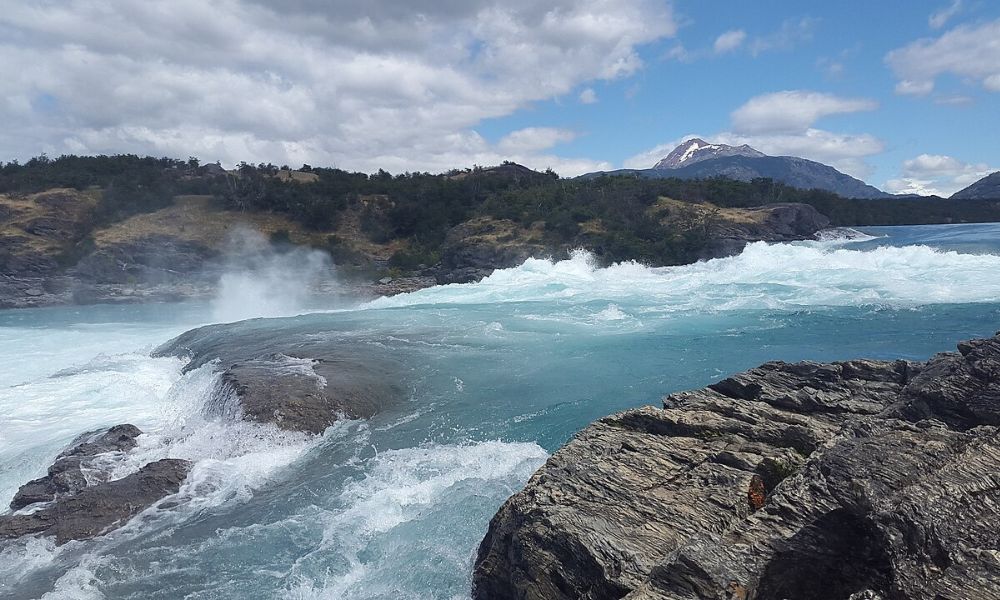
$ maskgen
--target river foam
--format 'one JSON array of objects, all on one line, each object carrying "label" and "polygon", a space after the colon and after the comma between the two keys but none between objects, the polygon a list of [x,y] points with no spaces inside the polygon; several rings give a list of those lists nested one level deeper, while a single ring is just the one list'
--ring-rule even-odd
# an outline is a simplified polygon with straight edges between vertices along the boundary
[{"label": "river foam", "polygon": [[837,244],[769,244],[760,242],[751,244],[738,256],[705,261],[683,266],[654,268],[630,261],[599,268],[593,256],[580,250],[567,260],[529,259],[519,267],[498,270],[478,283],[446,285],[375,300],[366,308],[397,308],[424,305],[488,304],[518,302],[561,302],[612,301],[620,307],[640,306],[659,311],[697,311],[787,308],[801,306],[834,306],[889,305],[902,307],[920,304],[986,302],[1000,298],[1000,256],[989,254],[966,254],[919,245],[899,247],[885,246],[862,250],[845,248]]}]

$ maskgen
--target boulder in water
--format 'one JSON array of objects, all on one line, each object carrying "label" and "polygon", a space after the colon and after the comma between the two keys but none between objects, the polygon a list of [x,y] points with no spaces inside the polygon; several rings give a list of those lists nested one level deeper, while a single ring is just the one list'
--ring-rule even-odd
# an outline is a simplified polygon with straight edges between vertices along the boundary
[{"label": "boulder in water", "polygon": [[68,497],[58,499],[50,505],[30,513],[0,516],[0,538],[13,538],[32,534],[53,535],[57,544],[99,536],[124,525],[128,520],[165,497],[177,492],[185,479],[191,465],[188,461],[177,459],[162,459],[145,465],[137,472],[123,478],[87,487]]},{"label": "boulder in water", "polygon": [[[99,455],[114,452],[126,452],[136,446],[135,438],[142,433],[138,428],[130,424],[121,424],[106,430],[85,434],[75,440],[69,449],[60,454],[49,468],[47,475],[21,486],[10,504],[11,509],[17,510],[34,503],[51,501],[60,495],[73,494],[87,486],[88,480],[84,472]],[[89,469],[92,477],[102,477],[99,470]]]},{"label": "boulder in water", "polygon": [[101,460],[132,450],[141,431],[133,425],[121,424],[109,429],[80,436],[68,449],[59,455],[44,477],[31,481],[20,488],[11,503],[14,513],[0,516],[0,539],[34,534],[54,535],[58,544],[97,536],[122,526],[132,517],[165,497],[178,491],[191,466],[187,460],[165,459],[149,463],[137,472],[116,480],[110,480],[107,468],[102,469]]}]

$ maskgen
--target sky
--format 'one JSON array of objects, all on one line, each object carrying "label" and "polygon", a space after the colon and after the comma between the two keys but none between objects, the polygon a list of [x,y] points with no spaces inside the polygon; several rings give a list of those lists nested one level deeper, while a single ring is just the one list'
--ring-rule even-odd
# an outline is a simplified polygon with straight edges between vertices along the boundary
[{"label": "sky", "polygon": [[0,0],[0,161],[25,160],[35,155],[137,153],[214,161],[326,166],[368,172],[443,171],[510,160],[570,177],[595,170],[650,167],[683,140],[696,135],[711,142],[750,145],[768,154],[800,156],[823,162],[890,192],[949,195],[1000,167],[1000,3],[995,0],[847,1],[812,3],[772,0],[284,0]]}]

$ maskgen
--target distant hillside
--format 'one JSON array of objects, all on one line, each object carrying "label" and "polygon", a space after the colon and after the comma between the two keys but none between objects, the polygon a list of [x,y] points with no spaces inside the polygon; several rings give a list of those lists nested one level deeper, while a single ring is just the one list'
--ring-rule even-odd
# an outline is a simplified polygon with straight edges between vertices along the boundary
[{"label": "distant hillside", "polygon": [[[613,174],[633,173],[642,177],[657,178],[700,179],[719,177],[748,182],[758,178],[768,178],[796,188],[825,190],[846,198],[887,198],[891,195],[824,164],[802,158],[789,156],[768,156],[746,145],[736,147],[723,144],[711,144],[696,138],[681,144],[651,169],[614,171]],[[602,173],[592,173],[583,177],[593,177]]]},{"label": "distant hillside", "polygon": [[1000,200],[1000,171],[989,175],[954,194],[949,198],[957,200]]},{"label": "distant hillside", "polygon": [[775,157],[748,156],[753,149],[735,148],[739,155],[704,157],[729,151],[716,145],[674,155],[673,163],[687,165],[655,172],[690,174],[691,178],[625,175],[564,179],[511,163],[435,174],[350,173],[339,169],[242,164],[229,171],[216,164],[132,156],[64,157],[0,165],[0,307],[41,305],[72,301],[129,301],[207,293],[232,247],[228,240],[244,229],[254,229],[280,253],[296,245],[329,251],[342,277],[352,275],[363,285],[388,279],[393,287],[474,280],[498,268],[514,266],[530,256],[562,256],[576,247],[588,249],[603,263],[633,259],[651,265],[674,265],[736,251],[749,240],[781,241],[809,236],[829,218],[833,226],[886,225],[1000,221],[1000,202],[981,200],[950,202],[922,198],[846,199],[828,191],[793,187],[765,177],[746,182],[722,177],[697,178],[700,169],[735,161],[769,161]]}]

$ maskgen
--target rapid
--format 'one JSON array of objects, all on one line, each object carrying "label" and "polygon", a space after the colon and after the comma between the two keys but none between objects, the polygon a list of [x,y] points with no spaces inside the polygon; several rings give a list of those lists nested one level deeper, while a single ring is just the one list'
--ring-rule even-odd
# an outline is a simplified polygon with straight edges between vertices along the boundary
[{"label": "rapid", "polygon": [[[683,266],[654,268],[628,262],[601,268],[583,251],[564,261],[533,259],[473,284],[455,284],[349,305],[266,302],[255,312],[252,285],[229,285],[241,296],[204,304],[64,307],[0,312],[0,503],[5,507],[21,484],[43,474],[56,455],[81,432],[132,422],[145,432],[135,453],[107,467],[117,478],[136,471],[143,462],[168,456],[196,462],[171,510],[150,509],[111,535],[60,546],[42,538],[0,544],[0,598],[244,598],[467,599],[475,551],[493,513],[559,446],[592,420],[619,410],[658,402],[668,392],[697,387],[768,360],[832,360],[858,357],[924,359],[967,338],[993,334],[1000,326],[1000,224],[877,228],[796,244],[750,244],[741,255]],[[202,410],[217,389],[213,363],[184,373],[181,358],[151,358],[153,348],[194,326],[252,316],[270,317],[233,326],[277,332],[314,327],[400,357],[406,400],[366,421],[343,420],[316,438],[212,415]]]}]

